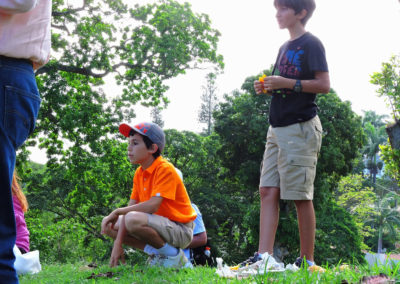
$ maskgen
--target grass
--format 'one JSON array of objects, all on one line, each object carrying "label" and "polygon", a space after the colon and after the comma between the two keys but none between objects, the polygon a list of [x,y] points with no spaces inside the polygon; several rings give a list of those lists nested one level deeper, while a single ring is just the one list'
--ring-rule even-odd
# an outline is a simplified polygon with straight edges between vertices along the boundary
[{"label": "grass", "polygon": [[42,264],[42,271],[34,275],[24,275],[20,276],[20,284],[51,283],[136,283],[154,284],[161,283],[257,283],[263,284],[266,283],[361,283],[362,276],[373,276],[383,273],[389,277],[392,281],[387,283],[400,283],[400,262],[392,267],[390,266],[381,267],[355,266],[350,265],[348,269],[340,270],[339,266],[327,268],[325,273],[312,273],[304,269],[295,272],[289,271],[252,276],[244,279],[230,279],[220,278],[215,272],[215,268],[201,267],[197,267],[193,269],[168,269],[138,265],[124,265],[113,268],[104,265],[94,268],[92,268],[82,263],[75,264]]}]

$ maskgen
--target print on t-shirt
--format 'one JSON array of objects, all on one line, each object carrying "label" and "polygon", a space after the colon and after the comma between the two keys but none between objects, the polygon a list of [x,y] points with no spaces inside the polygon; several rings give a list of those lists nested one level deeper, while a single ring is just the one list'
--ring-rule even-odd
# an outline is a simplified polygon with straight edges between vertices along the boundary
[{"label": "print on t-shirt", "polygon": [[279,63],[278,69],[280,74],[283,76],[292,77],[300,77],[300,74],[302,70],[301,65],[303,59],[304,51],[301,47],[298,47],[297,50],[289,49],[284,53],[282,59]]}]

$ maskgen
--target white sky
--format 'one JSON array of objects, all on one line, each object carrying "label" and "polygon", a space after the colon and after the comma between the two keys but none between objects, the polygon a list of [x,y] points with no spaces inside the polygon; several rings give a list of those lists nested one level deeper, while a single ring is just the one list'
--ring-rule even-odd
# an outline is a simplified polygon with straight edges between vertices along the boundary
[{"label": "white sky", "polygon": [[[400,55],[400,0],[316,0],[317,8],[305,28],[322,40],[326,50],[332,88],[336,91],[342,100],[350,101],[355,112],[361,115],[363,110],[373,110],[379,114],[391,113],[383,98],[377,98],[376,87],[369,82],[371,73],[381,71],[381,63],[389,61],[390,57],[396,54]],[[212,27],[218,29],[221,35],[218,47],[219,54],[223,54],[225,64],[224,73],[217,78],[218,94],[221,99],[224,94],[240,88],[246,77],[257,74],[274,63],[279,48],[289,37],[287,30],[280,30],[276,22],[273,0],[235,0],[231,1],[221,0],[189,0],[195,13],[207,13],[212,21]],[[201,103],[202,86],[205,82],[205,75],[212,70],[193,70],[167,82],[170,87],[167,96],[171,102],[168,107],[162,114],[166,129],[170,128],[199,132],[205,126],[198,123],[198,113]],[[137,107],[137,117],[135,122],[150,120],[150,110]],[[30,159],[43,162],[43,152],[35,150]],[[130,0],[137,3],[154,2],[150,0]],[[186,1],[177,0],[182,3]]]},{"label": "white sky", "polygon": [[[383,98],[377,98],[376,87],[369,82],[371,73],[381,71],[381,63],[389,60],[392,54],[400,54],[400,4],[398,0],[316,0],[317,8],[305,28],[321,39],[325,47],[330,72],[331,86],[342,100],[350,101],[355,112],[361,115],[363,110],[373,110],[380,114],[388,114],[390,111]],[[224,74],[216,80],[220,98],[224,94],[240,88],[246,77],[257,74],[274,63],[279,48],[289,37],[287,30],[280,30],[276,22],[273,0],[226,1],[222,0],[191,0],[193,12],[209,14],[213,27],[221,32],[219,47],[219,53],[223,55],[225,64]],[[202,90],[201,86],[205,84],[205,76],[211,70],[190,72],[170,81],[170,90],[166,93],[172,103],[162,113],[166,128],[174,128],[180,130],[200,131],[204,126],[198,124],[198,111],[200,107]],[[144,111],[137,120],[149,119],[148,111]]]}]

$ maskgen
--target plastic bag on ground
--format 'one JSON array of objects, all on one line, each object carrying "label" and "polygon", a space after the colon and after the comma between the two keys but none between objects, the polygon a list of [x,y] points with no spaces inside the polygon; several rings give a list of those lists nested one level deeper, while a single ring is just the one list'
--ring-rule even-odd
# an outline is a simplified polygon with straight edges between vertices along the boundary
[{"label": "plastic bag on ground", "polygon": [[17,246],[15,245],[13,249],[14,254],[16,258],[14,265],[15,268],[17,272],[17,274],[26,274],[28,273],[33,274],[37,273],[41,271],[41,265],[39,259],[39,251],[37,250],[28,252],[24,254],[21,254],[21,253]]}]

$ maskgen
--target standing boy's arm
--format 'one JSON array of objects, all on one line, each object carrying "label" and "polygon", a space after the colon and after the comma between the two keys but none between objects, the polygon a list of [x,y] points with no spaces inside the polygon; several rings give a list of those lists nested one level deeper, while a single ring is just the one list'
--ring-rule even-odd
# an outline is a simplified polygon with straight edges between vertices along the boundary
[{"label": "standing boy's arm", "polygon": [[[329,93],[330,89],[330,85],[329,72],[321,72],[317,71],[319,72],[315,72],[315,79],[305,80],[301,80],[302,92],[311,93]],[[267,76],[264,80],[264,88],[269,91],[279,89],[293,89],[295,85],[297,80],[274,75],[275,76]]]}]

